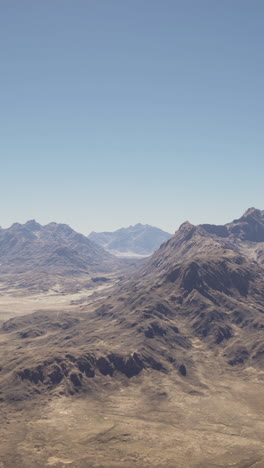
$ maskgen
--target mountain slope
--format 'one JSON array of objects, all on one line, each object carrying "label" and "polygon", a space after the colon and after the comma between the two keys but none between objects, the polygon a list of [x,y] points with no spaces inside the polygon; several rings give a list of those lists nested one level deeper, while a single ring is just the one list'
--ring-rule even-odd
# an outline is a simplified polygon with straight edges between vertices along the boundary
[{"label": "mountain slope", "polygon": [[64,224],[50,223],[44,227],[32,220],[24,224],[15,223],[9,229],[0,229],[0,271],[2,279],[8,276],[16,277],[16,281],[11,279],[15,284],[17,279],[22,285],[24,280],[25,285],[47,283],[48,288],[48,276],[53,283],[57,276],[64,277],[72,277],[82,275],[113,272],[122,266],[120,261],[102,248]]},{"label": "mountain slope", "polygon": [[116,254],[125,253],[129,254],[133,253],[139,255],[149,255],[155,251],[164,241],[171,237],[172,235],[158,228],[147,225],[143,225],[139,223],[134,226],[130,226],[127,228],[122,228],[112,232],[104,232],[100,233],[92,232],[88,237],[88,238],[110,251]]}]

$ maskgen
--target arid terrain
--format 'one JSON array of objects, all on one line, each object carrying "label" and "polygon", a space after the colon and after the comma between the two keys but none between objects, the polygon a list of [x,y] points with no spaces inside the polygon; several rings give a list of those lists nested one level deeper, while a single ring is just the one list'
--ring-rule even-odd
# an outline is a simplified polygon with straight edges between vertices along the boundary
[{"label": "arid terrain", "polygon": [[[1,421],[1,462],[3,467],[55,467],[59,468],[72,467],[116,468],[153,467],[161,468],[192,467],[254,467],[262,468],[264,457],[264,443],[263,379],[251,370],[242,379],[236,375],[226,375],[215,371],[213,358],[206,368],[211,377],[204,376],[204,385],[198,387],[181,383],[180,379],[170,377],[156,373],[152,375],[145,373],[128,381],[120,380],[113,387],[109,377],[103,380],[99,377],[88,394],[69,396],[54,395],[48,398],[38,398],[3,406]],[[101,392],[95,391],[98,385]],[[202,357],[208,359],[207,355]]]},{"label": "arid terrain", "polygon": [[[0,467],[39,467],[144,468],[211,467],[260,468],[264,466],[264,409],[263,396],[264,374],[264,280],[263,263],[264,241],[264,212],[251,208],[238,220],[223,226],[204,225],[194,226],[187,222],[147,260],[119,265],[102,276],[95,271],[85,275],[82,268],[73,280],[70,274],[64,275],[57,268],[55,273],[72,284],[67,292],[67,283],[52,283],[48,289],[38,288],[12,287],[4,275],[0,292],[0,402],[1,418]],[[16,272],[8,265],[9,279]]]}]

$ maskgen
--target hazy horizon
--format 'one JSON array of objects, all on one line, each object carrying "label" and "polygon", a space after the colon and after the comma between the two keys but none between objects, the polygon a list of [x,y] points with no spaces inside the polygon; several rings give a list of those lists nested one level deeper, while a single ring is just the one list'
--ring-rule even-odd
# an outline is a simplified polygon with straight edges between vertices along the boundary
[{"label": "hazy horizon", "polygon": [[[111,230],[109,229],[105,229],[101,231],[94,229],[88,232],[83,232],[79,229],[73,225],[65,221],[60,221],[53,219],[47,222],[40,222],[39,219],[31,218],[33,219],[26,219],[21,222],[15,221],[9,225],[3,226],[2,224],[0,227],[5,229],[11,227],[14,223],[24,224],[29,221],[33,220],[40,224],[44,226],[50,223],[59,223],[68,225],[76,231],[87,236],[93,232],[112,232],[122,228],[126,228],[133,227],[138,224],[146,225],[162,229],[164,231],[172,234],[173,235],[175,231],[177,231],[180,226],[183,222],[188,221],[195,225],[202,224],[217,224],[222,225],[241,217],[247,209],[252,208],[252,207],[249,207],[243,211],[243,212],[236,216],[223,222],[213,223],[209,220],[201,222],[195,223],[188,219],[185,219],[177,225],[173,231],[168,230],[158,225],[151,225],[151,224],[138,221],[133,224],[119,226]],[[261,209],[261,207],[254,207],[257,209]]]},{"label": "hazy horizon", "polygon": [[111,231],[138,223],[153,225],[172,233],[187,219],[194,224],[207,223],[224,224],[242,215],[248,207],[264,208],[263,183],[264,158],[263,105],[264,98],[263,21],[264,6],[262,2],[204,0],[125,2],[120,0],[78,1],[39,2],[15,0],[1,3],[0,27],[1,75],[2,84],[0,92],[1,112],[0,116],[2,165],[0,191],[2,200],[1,227],[7,227],[16,222],[23,223],[32,218],[44,225],[52,221],[66,223],[85,235],[95,231]]}]

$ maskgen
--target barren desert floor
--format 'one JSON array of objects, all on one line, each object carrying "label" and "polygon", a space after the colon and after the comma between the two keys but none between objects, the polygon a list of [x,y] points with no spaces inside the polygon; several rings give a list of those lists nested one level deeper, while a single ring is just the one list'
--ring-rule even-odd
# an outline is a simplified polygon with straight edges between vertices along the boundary
[{"label": "barren desert floor", "polygon": [[60,293],[59,288],[54,287],[47,292],[42,292],[31,294],[24,290],[13,289],[9,288],[8,290],[0,291],[0,324],[5,321],[11,318],[28,314],[35,312],[39,310],[46,311],[52,310],[67,311],[73,310],[75,306],[85,300],[85,304],[90,304],[95,302],[100,293],[100,300],[104,295],[104,291],[111,287],[112,283],[109,284],[97,285],[90,289],[83,289],[74,293]]},{"label": "barren desert floor", "polygon": [[131,380],[126,384],[120,382],[113,390],[109,381],[104,381],[102,394],[98,395],[91,388],[91,393],[81,397],[66,397],[54,396],[48,399],[19,402],[2,408],[0,468],[40,468],[45,467],[64,468],[68,467],[81,468],[132,468],[136,467],[155,468],[213,467],[260,468],[264,467],[264,414],[262,390],[264,382],[245,381],[237,385],[236,380],[217,381],[208,388],[198,391],[178,387],[176,381],[156,373],[154,377],[147,374]]}]

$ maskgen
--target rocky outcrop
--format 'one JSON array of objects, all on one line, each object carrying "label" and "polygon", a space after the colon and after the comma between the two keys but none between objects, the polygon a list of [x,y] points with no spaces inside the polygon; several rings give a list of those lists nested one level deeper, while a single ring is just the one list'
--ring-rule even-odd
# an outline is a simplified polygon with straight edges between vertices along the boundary
[{"label": "rocky outcrop", "polygon": [[23,381],[29,381],[32,385],[42,386],[44,392],[45,386],[47,389],[54,388],[64,382],[65,385],[70,384],[70,389],[89,385],[84,378],[92,379],[97,375],[113,377],[119,373],[124,375],[129,379],[139,374],[145,368],[152,368],[156,370],[163,370],[163,365],[149,357],[145,358],[136,353],[125,355],[115,353],[111,353],[97,358],[92,354],[88,354],[76,357],[67,353],[64,358],[56,358],[44,361],[39,365],[25,368],[17,372],[18,377]]}]

